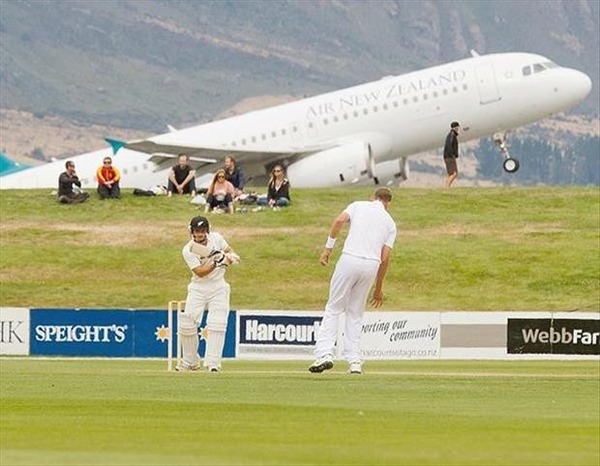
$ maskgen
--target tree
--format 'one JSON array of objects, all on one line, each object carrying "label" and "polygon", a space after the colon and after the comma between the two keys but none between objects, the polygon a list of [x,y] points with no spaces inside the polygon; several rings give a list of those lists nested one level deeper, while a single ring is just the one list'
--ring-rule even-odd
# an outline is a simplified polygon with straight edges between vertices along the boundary
[{"label": "tree", "polygon": [[508,182],[523,185],[541,184],[554,185],[600,185],[600,165],[599,136],[578,137],[571,146],[563,149],[556,145],[534,138],[517,139],[510,144],[510,153],[521,162],[519,171],[511,175],[507,175],[501,168],[501,158],[498,151],[490,140],[483,140],[475,154],[479,162],[478,174],[487,179],[504,184]]}]

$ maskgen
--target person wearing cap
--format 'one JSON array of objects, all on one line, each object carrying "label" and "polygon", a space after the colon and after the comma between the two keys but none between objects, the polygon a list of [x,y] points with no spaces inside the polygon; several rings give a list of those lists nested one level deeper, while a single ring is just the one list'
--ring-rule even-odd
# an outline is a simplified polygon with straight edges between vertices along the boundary
[{"label": "person wearing cap", "polygon": [[179,371],[195,371],[200,369],[198,325],[200,324],[204,310],[209,309],[205,329],[206,351],[203,365],[211,372],[220,372],[230,305],[230,286],[225,280],[225,273],[228,266],[239,263],[240,258],[232,249],[222,235],[216,232],[211,232],[208,219],[203,216],[196,216],[190,221],[189,228],[191,238],[182,249],[183,258],[192,273],[185,305],[185,310],[178,315],[178,336],[182,351],[182,359],[175,369]]},{"label": "person wearing cap", "polygon": [[349,365],[348,372],[352,374],[362,374],[361,341],[363,315],[371,286],[373,290],[371,302],[374,307],[381,307],[384,299],[383,286],[397,232],[396,224],[388,211],[388,207],[392,200],[392,191],[386,187],[376,189],[369,201],[357,201],[350,204],[334,219],[324,248],[320,258],[321,265],[327,266],[337,238],[343,226],[348,224],[349,228],[340,257],[336,265],[331,279],[329,295],[322,321],[317,335],[314,353],[316,360],[309,367],[309,372],[318,373],[333,368],[333,354],[338,334],[339,318],[345,313],[344,356]]},{"label": "person wearing cap", "polygon": [[456,179],[458,174],[457,166],[458,150],[458,137],[460,130],[460,125],[457,121],[453,121],[450,126],[451,129],[446,138],[444,148],[443,157],[446,168],[447,175],[444,184],[444,188],[449,188]]}]

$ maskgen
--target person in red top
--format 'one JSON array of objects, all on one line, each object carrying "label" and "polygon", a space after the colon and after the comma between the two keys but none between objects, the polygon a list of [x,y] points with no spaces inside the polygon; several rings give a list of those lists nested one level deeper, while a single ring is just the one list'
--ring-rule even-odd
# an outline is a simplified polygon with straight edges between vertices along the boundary
[{"label": "person in red top", "polygon": [[119,185],[120,177],[120,173],[118,169],[112,165],[112,159],[106,156],[103,160],[103,165],[98,168],[96,172],[96,177],[98,181],[98,186],[97,191],[99,194],[101,199],[114,198],[120,198],[120,189]]}]

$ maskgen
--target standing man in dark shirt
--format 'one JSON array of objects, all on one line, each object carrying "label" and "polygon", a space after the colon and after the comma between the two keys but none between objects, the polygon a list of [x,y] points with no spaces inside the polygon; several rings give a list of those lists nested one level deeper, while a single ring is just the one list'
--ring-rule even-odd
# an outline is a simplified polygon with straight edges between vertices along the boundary
[{"label": "standing man in dark shirt", "polygon": [[226,180],[230,182],[234,187],[234,199],[243,193],[245,181],[244,175],[242,169],[238,166],[236,161],[233,156],[226,156],[224,164],[225,174]]},{"label": "standing man in dark shirt", "polygon": [[445,142],[443,158],[445,163],[447,174],[444,184],[444,188],[449,188],[456,179],[458,174],[456,158],[458,158],[458,137],[460,130],[460,124],[455,121],[450,124],[451,129],[446,138]]},{"label": "standing man in dark shirt", "polygon": [[75,164],[70,160],[65,163],[66,171],[60,174],[58,182],[58,192],[57,196],[60,203],[69,204],[74,204],[84,202],[89,198],[89,193],[81,191],[81,183],[75,171]]},{"label": "standing man in dark shirt", "polygon": [[189,156],[185,155],[180,155],[178,164],[173,166],[169,173],[168,182],[167,195],[170,197],[174,191],[179,194],[190,194],[193,198],[196,194],[195,179],[196,172],[189,164]]}]

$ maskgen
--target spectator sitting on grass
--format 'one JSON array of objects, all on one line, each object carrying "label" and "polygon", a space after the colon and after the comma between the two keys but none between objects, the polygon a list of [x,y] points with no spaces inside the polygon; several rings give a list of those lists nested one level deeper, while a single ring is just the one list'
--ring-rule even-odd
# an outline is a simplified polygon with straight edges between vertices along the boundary
[{"label": "spectator sitting on grass", "polygon": [[225,171],[224,169],[219,169],[215,174],[207,192],[207,202],[205,208],[205,212],[209,212],[213,210],[216,212],[226,211],[224,212],[234,213],[233,201],[234,189],[233,185],[228,181],[226,180]]}]

